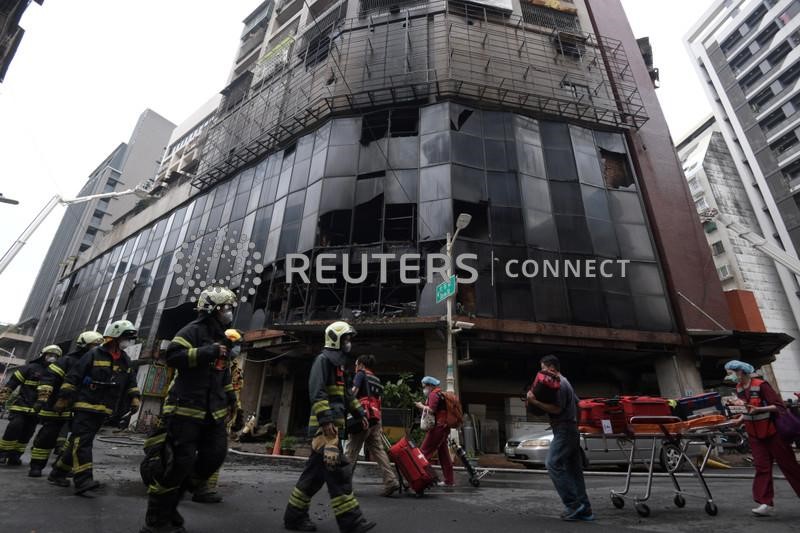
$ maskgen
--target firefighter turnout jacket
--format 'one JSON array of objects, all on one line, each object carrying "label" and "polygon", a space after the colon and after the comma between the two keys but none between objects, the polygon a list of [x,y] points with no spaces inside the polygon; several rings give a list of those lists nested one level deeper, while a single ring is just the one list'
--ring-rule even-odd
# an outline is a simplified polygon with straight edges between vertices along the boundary
[{"label": "firefighter turnout jacket", "polygon": [[227,340],[222,327],[212,315],[203,315],[182,328],[172,340],[166,351],[166,363],[177,370],[176,375],[171,385],[163,411],[164,415],[176,415],[201,421],[206,420],[208,416],[216,422],[225,418],[229,407],[236,404],[236,400],[228,362],[219,356],[219,348],[214,344],[227,345]]},{"label": "firefighter turnout jacket", "polygon": [[122,394],[132,397],[140,398],[140,392],[137,386],[135,376],[132,370],[130,359],[124,351],[112,353],[107,345],[101,345],[88,350],[67,373],[59,390],[58,397],[74,400],[73,410],[112,415]]},{"label": "firefighter turnout jacket", "polygon": [[333,422],[340,431],[344,428],[347,411],[357,418],[363,418],[365,414],[360,402],[345,390],[345,372],[346,356],[341,350],[326,348],[315,358],[309,378],[309,392],[311,407],[311,412],[309,420],[309,436],[315,436],[322,425]]},{"label": "firefighter turnout jacket", "polygon": [[47,363],[43,355],[13,371],[5,386],[12,391],[19,387],[18,395],[9,409],[9,411],[30,414],[35,414],[34,404],[36,403],[38,396],[37,389],[41,377],[46,373]]},{"label": "firefighter turnout jacket", "polygon": [[59,413],[53,410],[54,405],[58,398],[58,393],[65,378],[72,368],[79,362],[81,358],[89,349],[88,347],[83,349],[70,352],[62,356],[55,362],[50,364],[40,380],[37,389],[40,398],[47,397],[45,404],[39,414],[41,417],[50,418],[70,418],[72,414],[69,409]]}]

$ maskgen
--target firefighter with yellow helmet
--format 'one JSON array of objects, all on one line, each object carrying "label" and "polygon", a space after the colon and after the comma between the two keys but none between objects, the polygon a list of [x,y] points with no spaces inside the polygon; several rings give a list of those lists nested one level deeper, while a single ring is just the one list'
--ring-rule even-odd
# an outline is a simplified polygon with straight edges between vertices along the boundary
[{"label": "firefighter with yellow helmet", "polygon": [[309,420],[309,435],[312,439],[312,452],[299,479],[290,496],[284,515],[284,525],[286,529],[298,531],[316,531],[316,526],[309,517],[309,509],[312,497],[326,484],[331,498],[331,506],[340,531],[344,533],[363,533],[373,528],[375,524],[364,519],[352,489],[352,468],[343,453],[341,443],[341,433],[344,429],[346,416],[349,411],[356,419],[361,419],[365,430],[368,425],[362,405],[346,391],[345,370],[351,350],[351,340],[357,331],[346,322],[337,321],[326,327],[324,348],[314,361],[309,377],[309,393],[311,408]]},{"label": "firefighter with yellow helmet", "polygon": [[225,419],[236,404],[228,361],[230,353],[225,332],[232,322],[236,297],[232,291],[223,287],[208,287],[201,292],[197,304],[198,318],[183,327],[170,342],[165,353],[165,364],[177,370],[164,405],[161,422],[166,430],[162,435],[155,435],[145,443],[146,450],[156,448],[155,439],[163,439],[162,450],[168,446],[170,461],[150,461],[143,464],[142,478],[148,485],[148,504],[142,533],[183,532],[183,518],[176,508],[185,490],[195,491],[204,484],[223,464],[227,451],[227,438]]},{"label": "firefighter with yellow helmet", "polygon": [[[232,328],[225,331],[225,335],[228,341],[229,355],[228,359],[231,376],[231,382],[236,399],[235,406],[230,406],[226,423],[226,433],[229,434],[237,422],[237,418],[241,418],[242,412],[240,397],[240,392],[243,386],[243,375],[239,358],[244,337],[243,331]],[[223,501],[223,497],[216,491],[220,473],[219,468],[207,481],[194,490],[191,501],[199,503],[219,503]]]},{"label": "firefighter with yellow helmet", "polygon": [[19,389],[18,396],[10,408],[9,423],[0,442],[0,463],[10,466],[18,466],[22,464],[20,459],[35,431],[38,422],[37,409],[37,387],[42,376],[46,373],[48,365],[62,355],[61,349],[56,344],[44,347],[38,357],[12,372],[6,383],[0,390],[0,403],[5,403],[15,389]]},{"label": "firefighter with yellow helmet", "polygon": [[110,324],[105,330],[103,343],[90,349],[71,367],[59,389],[57,399],[52,408],[55,413],[62,413],[72,406],[73,414],[70,437],[48,477],[49,482],[58,486],[69,487],[68,474],[72,471],[75,495],[100,488],[100,483],[93,479],[92,449],[94,438],[105,420],[113,413],[121,396],[126,395],[131,398],[131,411],[135,413],[140,405],[140,394],[130,360],[125,350],[136,342],[137,329],[129,320],[119,320]]},{"label": "firefighter with yellow helmet", "polygon": [[35,406],[38,412],[42,425],[34,439],[31,454],[30,468],[28,475],[32,477],[40,477],[54,448],[58,445],[59,438],[62,430],[72,417],[72,412],[68,409],[59,413],[54,410],[60,388],[66,376],[86,352],[103,343],[103,335],[96,331],[85,331],[78,336],[75,343],[76,349],[60,357],[49,365],[39,382],[37,389],[37,400]]}]

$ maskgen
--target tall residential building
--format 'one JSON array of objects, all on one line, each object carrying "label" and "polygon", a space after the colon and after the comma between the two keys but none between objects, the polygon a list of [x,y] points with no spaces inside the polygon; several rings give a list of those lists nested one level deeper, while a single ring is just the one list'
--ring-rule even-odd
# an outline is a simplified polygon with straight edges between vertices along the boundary
[{"label": "tall residential building", "polygon": [[[736,331],[657,98],[651,74],[618,0],[510,1],[283,0],[275,6],[253,74],[233,79],[224,91],[219,113],[209,129],[191,195],[180,186],[111,232],[60,286],[61,305],[50,311],[51,338],[68,341],[83,325],[99,326],[126,316],[139,326],[142,358],[157,357],[160,347],[189,317],[198,294],[208,285],[227,284],[239,293],[235,325],[246,332],[248,351],[244,405],[286,432],[307,424],[308,400],[304,382],[325,327],[335,319],[351,320],[358,331],[358,350],[376,354],[381,374],[447,375],[448,363],[443,303],[436,300],[438,254],[461,213],[471,215],[471,223],[460,232],[454,251],[479,273],[476,280],[459,284],[454,306],[457,320],[475,324],[458,334],[452,367],[463,403],[486,405],[486,417],[502,421],[546,353],[557,352],[581,395],[654,392],[674,396],[699,392],[722,377],[725,358],[747,356],[766,363],[789,339],[778,333]],[[605,261],[607,278],[565,274],[564,266],[586,260]],[[287,268],[308,261],[307,280]],[[470,272],[459,264],[456,273],[466,281]]]},{"label": "tall residential building", "polygon": [[[101,235],[110,231],[114,220],[131,209],[137,200],[129,197],[96,199],[88,202],[68,206],[46,255],[17,325],[25,332],[32,335],[36,330],[34,350],[52,342],[41,335],[41,318],[60,305],[60,301],[54,291],[61,278],[71,272],[82,253],[86,252]],[[91,174],[77,195],[78,197],[133,188],[154,176],[170,135],[176,126],[152,110],[147,109],[139,116],[128,143],[122,143],[110,153]]]},{"label": "tall residential building", "polygon": [[[32,0],[3,0],[0,4],[0,83],[2,83],[12,60],[15,54],[25,32],[19,25],[22,16],[30,4]],[[34,0],[37,4],[42,5],[43,0]]]},{"label": "tall residential building", "polygon": [[[752,226],[771,243],[796,256],[800,248],[800,150],[800,128],[800,37],[800,0],[717,0],[687,34],[685,40],[696,69],[703,82],[719,129],[728,148],[757,223]],[[800,287],[797,277],[778,264],[777,272],[795,323],[800,319]],[[797,389],[798,377],[795,373],[790,379],[790,389]]]},{"label": "tall residential building", "polygon": [[170,138],[151,188],[152,192],[158,194],[163,194],[165,189],[182,180],[189,179],[197,170],[204,143],[207,137],[206,132],[214,119],[222,98],[222,94],[217,94],[206,102],[175,128]]},{"label": "tall residential building", "polygon": [[[774,261],[728,228],[713,221],[708,221],[703,225],[707,241],[711,249],[713,260],[724,290],[734,312],[734,325],[739,329],[753,329],[763,331],[780,331],[800,339],[800,324],[788,300],[795,296],[785,292]],[[761,229],[753,207],[747,195],[743,181],[737,169],[735,161],[715,118],[711,116],[676,145],[697,211],[713,208],[726,218],[758,233]],[[800,340],[794,340],[780,352],[770,368],[775,377],[770,381],[777,385],[784,396],[790,397],[795,392],[800,392]]]}]

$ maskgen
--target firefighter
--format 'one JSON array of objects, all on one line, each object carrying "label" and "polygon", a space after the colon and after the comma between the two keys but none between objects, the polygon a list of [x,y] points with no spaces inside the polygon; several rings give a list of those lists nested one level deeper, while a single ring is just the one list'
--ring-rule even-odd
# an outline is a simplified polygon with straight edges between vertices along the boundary
[{"label": "firefighter", "polygon": [[61,436],[62,430],[72,417],[71,410],[65,410],[60,413],[53,410],[62,382],[71,369],[86,352],[102,343],[104,337],[96,331],[87,331],[80,334],[76,341],[76,350],[60,357],[54,362],[49,365],[47,370],[42,376],[37,388],[38,398],[34,407],[38,412],[42,425],[34,439],[28,476],[33,477],[40,477],[53,449],[57,447],[62,448],[65,440],[65,436]]},{"label": "firefighter", "polygon": [[104,331],[104,343],[88,350],[70,370],[59,389],[58,398],[53,406],[53,412],[62,413],[71,405],[73,410],[71,433],[65,447],[48,476],[48,481],[56,486],[69,487],[68,474],[72,471],[75,495],[80,495],[88,491],[97,489],[102,485],[93,479],[92,450],[93,440],[106,418],[112,415],[121,395],[126,394],[131,400],[131,412],[136,413],[140,405],[140,394],[130,360],[125,350],[135,342],[137,330],[129,320],[119,320],[110,324]]},{"label": "firefighter", "polygon": [[309,393],[311,408],[309,420],[309,436],[313,437],[311,454],[298,481],[291,494],[284,515],[284,525],[286,529],[298,531],[316,531],[316,527],[310,519],[308,512],[312,497],[326,484],[331,500],[331,506],[341,533],[361,533],[374,528],[375,522],[367,522],[363,517],[358,502],[352,493],[352,468],[342,452],[340,433],[344,429],[347,410],[357,419],[361,419],[364,430],[368,429],[368,422],[360,402],[349,394],[345,387],[345,368],[351,348],[351,340],[357,331],[346,322],[338,321],[326,327],[324,348],[314,361],[309,378]]},{"label": "firefighter", "polygon": [[[231,374],[231,382],[236,399],[235,409],[231,410],[226,421],[226,433],[229,435],[235,422],[242,412],[240,398],[240,392],[243,385],[243,380],[242,373],[238,359],[241,349],[241,345],[244,339],[243,332],[236,329],[227,329],[224,334],[228,341],[227,345],[230,350],[229,355],[229,366]],[[200,503],[219,503],[224,499],[216,490],[220,472],[219,468],[207,481],[199,486],[194,492],[192,496],[192,501]]]},{"label": "firefighter", "polygon": [[0,404],[5,403],[14,390],[19,387],[18,396],[9,409],[9,423],[0,442],[0,463],[4,463],[9,466],[21,466],[21,456],[34,433],[38,422],[37,411],[37,387],[41,378],[45,373],[48,365],[57,360],[63,353],[57,345],[49,345],[44,348],[38,357],[20,368],[14,371],[4,387],[0,389]]},{"label": "firefighter", "polygon": [[223,287],[209,287],[202,291],[197,302],[198,318],[181,329],[169,344],[165,356],[166,364],[178,370],[162,412],[162,423],[165,428],[163,440],[171,451],[169,464],[155,472],[148,472],[148,502],[143,533],[180,532],[184,521],[176,509],[185,490],[195,491],[207,481],[223,464],[227,451],[227,439],[225,419],[236,405],[228,362],[229,351],[224,331],[232,322],[235,293]]}]

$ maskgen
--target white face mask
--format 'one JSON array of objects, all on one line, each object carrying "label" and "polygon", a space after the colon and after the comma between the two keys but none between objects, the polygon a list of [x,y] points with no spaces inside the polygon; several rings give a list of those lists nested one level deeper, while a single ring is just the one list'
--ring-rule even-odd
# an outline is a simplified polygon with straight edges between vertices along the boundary
[{"label": "white face mask", "polygon": [[51,355],[49,355],[45,357],[45,361],[48,363],[52,363],[56,362],[57,358],[58,357]]},{"label": "white face mask", "polygon": [[222,324],[227,326],[228,325],[232,323],[233,319],[233,311],[230,309],[226,310],[219,313],[219,317]]},{"label": "white face mask", "polygon": [[428,396],[430,393],[432,389],[428,387],[423,387],[423,394],[426,396]]},{"label": "white face mask", "polygon": [[342,351],[346,353],[348,353],[350,352],[352,348],[352,344],[351,341],[347,340],[348,341],[344,341],[343,344]]},{"label": "white face mask", "polygon": [[122,339],[118,342],[120,350],[126,350],[126,349],[134,344],[134,340],[130,339]]}]

